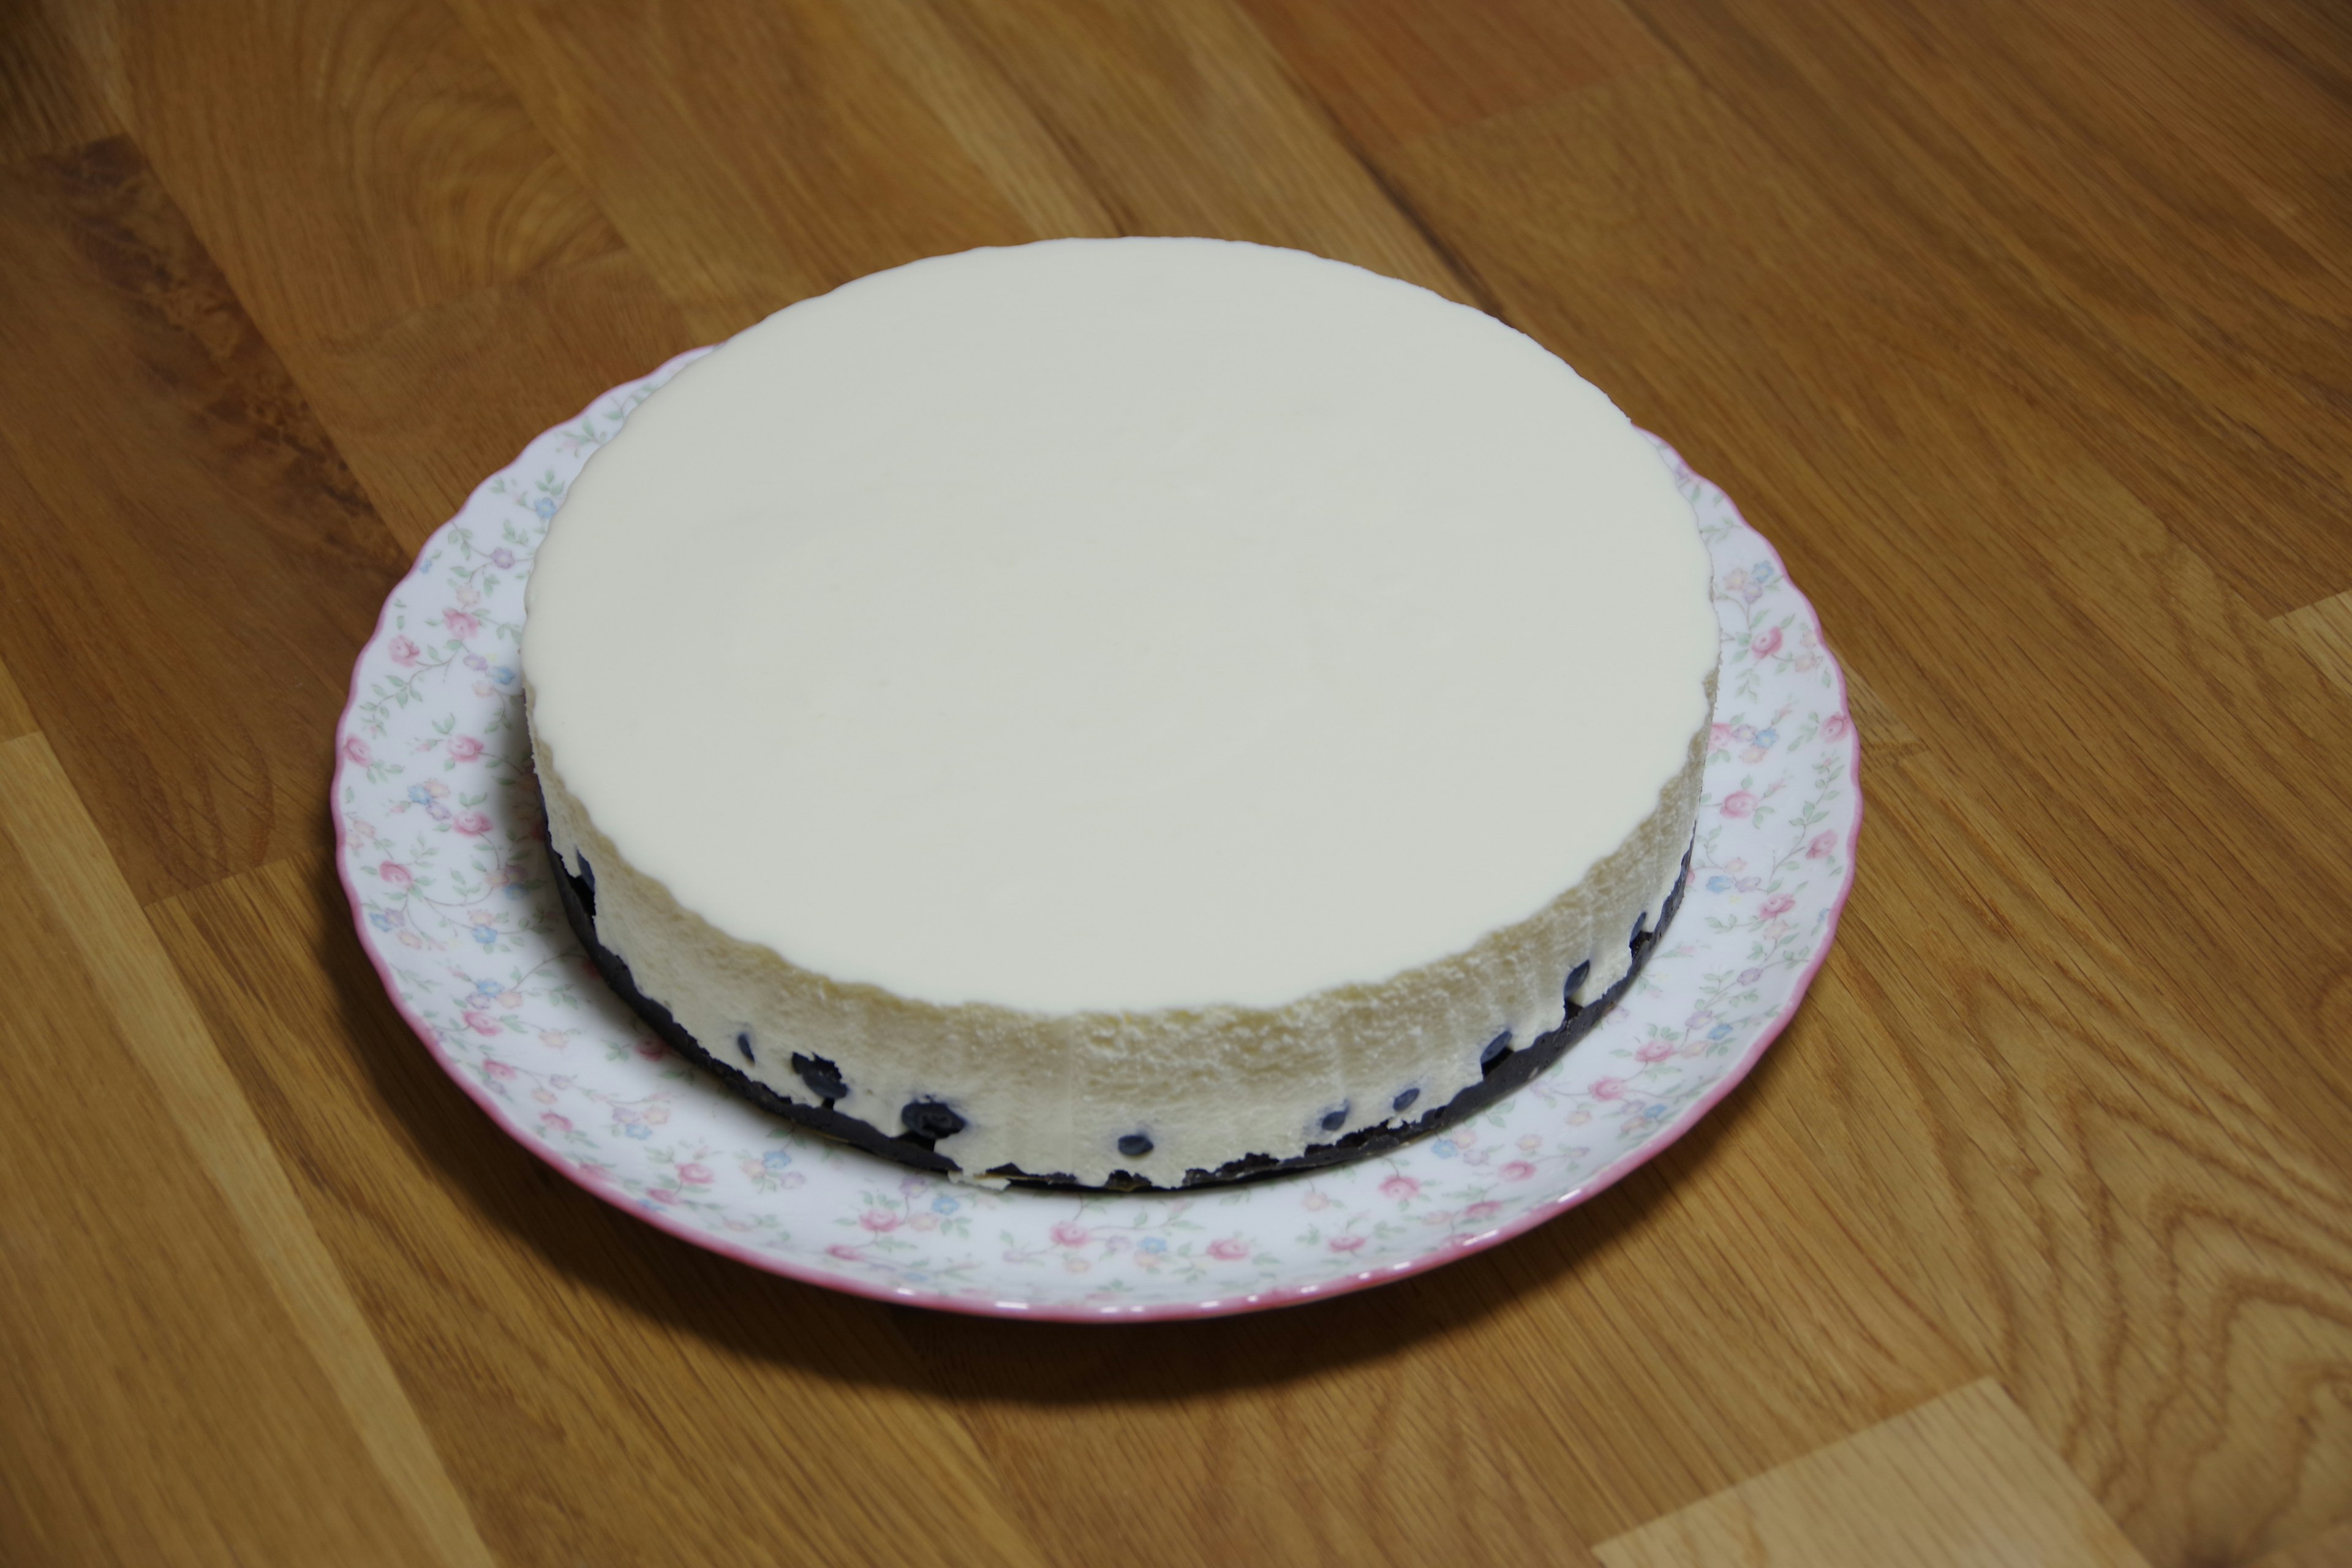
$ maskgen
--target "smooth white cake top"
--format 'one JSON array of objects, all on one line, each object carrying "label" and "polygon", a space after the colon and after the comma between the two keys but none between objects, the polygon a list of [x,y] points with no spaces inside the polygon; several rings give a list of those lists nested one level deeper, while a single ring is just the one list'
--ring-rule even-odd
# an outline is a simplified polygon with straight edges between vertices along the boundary
[{"label": "smooth white cake top", "polygon": [[925,1000],[1059,1011],[1277,1004],[1456,953],[1571,887],[1654,810],[1703,721],[1717,634],[1693,515],[1653,447],[1601,395],[1528,337],[1417,287],[1297,252],[1204,239],[1065,240],[919,261],[790,307],[678,374],[586,467],[553,522],[530,579],[524,660],[539,740],[567,789],[632,864],[717,928],[824,974]]}]

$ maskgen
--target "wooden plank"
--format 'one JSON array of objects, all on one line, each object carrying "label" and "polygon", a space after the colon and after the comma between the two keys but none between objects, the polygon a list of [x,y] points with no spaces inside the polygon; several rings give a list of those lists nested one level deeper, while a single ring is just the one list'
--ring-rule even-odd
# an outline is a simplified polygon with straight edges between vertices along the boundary
[{"label": "wooden plank", "polygon": [[[1880,1255],[1851,1198],[1814,1170],[1794,1129],[1818,1111],[1818,1085],[1770,1058],[1754,1079],[1685,1140],[1604,1196],[1497,1249],[1413,1280],[1308,1308],[1221,1323],[1138,1327],[1116,1335],[910,1315],[901,1323],[1065,1561],[1177,1564],[1196,1560],[1580,1562],[1585,1542],[1608,1537],[1905,1408],[1982,1371]],[[1797,1064],[1833,1048],[1816,1018],[1801,1016],[1775,1053]],[[1133,1500],[1150,1495],[1168,1529],[1139,1530]],[[1297,1192],[1302,1237],[1316,1222],[1311,1186]]]},{"label": "wooden plank", "polygon": [[2286,634],[2338,689],[2352,696],[2352,590],[2279,616],[2273,624]]},{"label": "wooden plank", "polygon": [[2352,216],[2334,175],[2352,156],[2352,47],[2306,28],[2295,37],[2178,0],[2154,19],[2140,0],[2095,0],[2056,8],[2017,0],[1958,8],[1837,7],[1774,0],[1730,15],[1700,0],[1629,0],[1752,139],[1801,166],[1863,242],[1901,254],[1901,275],[1978,302],[1998,329],[1951,341],[1943,353],[1998,367],[2179,538],[2194,545],[2223,583],[2267,616],[2352,586],[2352,461],[2340,436],[2352,365],[2342,352]]},{"label": "wooden plank", "polygon": [[1422,0],[1242,0],[1293,69],[1360,145],[1374,152],[1435,132],[1460,126],[1625,73],[1666,64],[1674,57],[1616,0],[1511,0],[1479,5],[1436,5]]},{"label": "wooden plank", "polygon": [[2266,1554],[2248,1568],[2343,1568],[2344,1563],[2352,1563],[2352,1523],[2347,1523],[2286,1548]]},{"label": "wooden plank", "polygon": [[1605,1568],[1970,1568],[1988,1563],[2062,1563],[2086,1568],[2146,1568],[2146,1563],[1994,1382],[1985,1379],[1608,1542],[1597,1549]]},{"label": "wooden plank", "polygon": [[415,310],[612,250],[619,243],[592,198],[532,125],[491,61],[437,0],[365,0],[323,7],[292,0],[192,0],[142,9],[121,36],[122,95],[132,131],[264,332],[279,346],[299,337],[346,337]]},{"label": "wooden plank", "polygon": [[482,289],[346,340],[298,343],[287,352],[295,374],[315,391],[312,405],[405,550],[415,552],[482,480],[510,461],[529,440],[570,418],[612,386],[643,374],[696,342],[680,315],[626,250],[576,265],[547,268],[516,283]]},{"label": "wooden plank", "polygon": [[135,147],[118,139],[0,174],[0,650],[142,900],[154,899],[328,837],[324,802],[330,734],[348,689],[350,663],[405,558]]},{"label": "wooden plank", "polygon": [[0,1275],[12,1416],[0,1420],[10,1534],[37,1544],[24,1562],[326,1562],[485,1565],[489,1562],[407,1403],[170,964],[46,741],[35,734],[0,744],[0,982],[10,1002],[11,1027],[0,1070],[11,1112],[41,1134],[0,1140],[0,1228],[12,1259]]},{"label": "wooden plank", "polygon": [[1879,1252],[1992,1367],[2153,1563],[2236,1561],[2352,1510],[2352,1405],[2339,1392],[2352,1378],[2352,1183],[2263,1096],[2074,900],[2027,845],[1929,752],[1877,770],[1864,877],[1839,939],[1860,984],[1816,988],[1825,1034],[1844,1045],[1834,1061],[1797,1058],[1819,1113],[1802,1124],[1811,1160],[1856,1205]]},{"label": "wooden plank", "polygon": [[34,732],[38,727],[37,721],[4,665],[0,665],[0,742]]},{"label": "wooden plank", "polygon": [[20,0],[0,9],[0,164],[43,153],[58,153],[119,132],[121,127],[111,104],[76,47],[74,22],[63,0]]},{"label": "wooden plank", "polygon": [[[741,1561],[1030,1563],[1041,1561],[1001,1498],[991,1459],[931,1397],[891,1326],[891,1310],[777,1279],[674,1240],[578,1189],[500,1133],[443,1072],[395,1013],[352,934],[348,907],[325,857],[304,855],[158,905],[151,913],[253,1107],[284,1155],[331,1252],[354,1288],[499,1562],[522,1565],[595,1562],[694,1565]],[[563,1046],[519,1041],[532,1071],[560,1065]]]},{"label": "wooden plank", "polygon": [[2143,974],[2250,1075],[2317,1149],[2342,1150],[2352,1118],[2352,1067],[2323,1027],[2313,979],[2352,969],[2352,931],[2339,921],[2255,918],[2291,888],[2303,908],[2352,907],[2352,843],[2335,826],[2352,811],[2352,780],[2327,759],[2352,708],[2002,369],[1976,361],[1972,347],[2009,332],[2010,308],[1946,279],[1918,287],[1924,262],[1853,217],[1682,76],[1650,72],[1415,144],[1391,156],[1399,184],[1488,278],[1517,320],[1730,489],[1822,607],[1830,636],[1892,703],[2137,958]]},{"label": "wooden plank", "polygon": [[[603,7],[520,7],[457,0],[467,25],[507,74],[538,125],[592,186],[621,234],[705,341],[719,339],[803,297],[923,256],[1034,238],[1018,204],[998,191],[946,124],[867,42],[866,30],[886,21],[853,22],[848,8],[817,0],[719,0],[639,16]],[[942,66],[935,49],[915,81],[929,86]],[[989,114],[961,94],[954,115]]]},{"label": "wooden plank", "polygon": [[1480,303],[1478,286],[1398,205],[1319,107],[1300,93],[1272,46],[1232,0],[1183,0],[1149,6],[1122,0],[932,0],[973,55],[992,64],[1063,149],[1122,233],[1207,236],[1299,247],[1411,280],[1466,302]]}]

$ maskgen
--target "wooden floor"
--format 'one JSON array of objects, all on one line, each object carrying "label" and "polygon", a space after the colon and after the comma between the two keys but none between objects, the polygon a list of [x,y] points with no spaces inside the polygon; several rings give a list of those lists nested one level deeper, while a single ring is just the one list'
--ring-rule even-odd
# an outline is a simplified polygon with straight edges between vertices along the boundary
[{"label": "wooden floor", "polygon": [[[11,1564],[1436,1563],[2339,1565],[2352,1561],[2352,9],[2323,0],[776,0],[552,5],[496,0],[0,0],[0,1560]],[[403,1027],[355,943],[330,863],[325,783],[352,658],[409,555],[480,479],[602,390],[803,296],[918,256],[1057,234],[1202,233],[1303,247],[1421,282],[1534,333],[1724,486],[1781,550],[1853,674],[1870,807],[1856,895],[1811,1001],[1757,1075],[1694,1135],[1612,1193],[1514,1244],[1387,1289],[1251,1319],[1118,1330],[969,1321],[827,1295],[694,1251],[577,1190],[496,1131]]]}]

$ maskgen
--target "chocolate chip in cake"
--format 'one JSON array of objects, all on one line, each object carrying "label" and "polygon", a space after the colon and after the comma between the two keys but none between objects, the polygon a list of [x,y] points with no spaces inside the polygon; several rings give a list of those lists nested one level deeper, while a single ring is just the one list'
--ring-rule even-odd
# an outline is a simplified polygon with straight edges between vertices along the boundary
[{"label": "chocolate chip in cake", "polygon": [[592,865],[583,854],[578,857],[579,869],[578,874],[572,874],[567,871],[582,907],[593,921],[596,913],[596,900],[595,879]]},{"label": "chocolate chip in cake", "polygon": [[1421,1090],[1417,1086],[1402,1090],[1392,1100],[1392,1112],[1402,1112],[1409,1109],[1419,1098]]},{"label": "chocolate chip in cake", "polygon": [[1341,1106],[1326,1113],[1320,1120],[1320,1127],[1327,1131],[1338,1131],[1345,1125],[1351,1108],[1350,1102],[1343,1102]]},{"label": "chocolate chip in cake", "polygon": [[1491,1039],[1481,1053],[1482,1074],[1491,1074],[1511,1052],[1512,1032],[1507,1029]]},{"label": "chocolate chip in cake", "polygon": [[936,1140],[945,1138],[961,1131],[966,1125],[964,1119],[948,1105],[932,1100],[919,1100],[908,1102],[901,1110],[901,1121],[909,1132],[919,1138]]},{"label": "chocolate chip in cake", "polygon": [[1145,1133],[1136,1132],[1121,1136],[1117,1142],[1117,1149],[1123,1156],[1139,1157],[1150,1153],[1154,1147],[1152,1140]]},{"label": "chocolate chip in cake", "polygon": [[740,1053],[747,1063],[756,1063],[751,1032],[745,1030],[739,1032],[736,1041]]},{"label": "chocolate chip in cake", "polygon": [[1567,1014],[1571,1016],[1581,1010],[1582,1005],[1574,1001],[1574,994],[1584,983],[1590,973],[1591,963],[1587,960],[1580,963],[1568,976],[1564,984],[1563,995]]},{"label": "chocolate chip in cake", "polygon": [[794,1071],[815,1096],[828,1104],[846,1095],[845,1082],[838,1068],[827,1058],[793,1053],[791,1058],[791,1064]]}]

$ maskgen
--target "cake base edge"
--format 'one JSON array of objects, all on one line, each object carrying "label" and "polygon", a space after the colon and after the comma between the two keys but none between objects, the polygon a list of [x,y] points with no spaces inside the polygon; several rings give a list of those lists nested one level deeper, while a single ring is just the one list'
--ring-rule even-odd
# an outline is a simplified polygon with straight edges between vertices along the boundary
[{"label": "cake base edge", "polygon": [[[1654,926],[1645,926],[1632,935],[1628,972],[1599,996],[1580,1006],[1571,997],[1590,966],[1580,965],[1563,978],[1567,1012],[1561,1025],[1523,1047],[1507,1050],[1488,1064],[1484,1077],[1432,1110],[1404,1125],[1373,1125],[1284,1159],[1257,1153],[1243,1156],[1212,1170],[1190,1169],[1179,1185],[1184,1189],[1230,1184],[1375,1157],[1465,1121],[1540,1075],[1590,1032],[1639,978],[1654,948],[1679,910],[1688,883],[1691,854],[1686,849],[1680,872]],[[548,858],[566,920],[592,963],[609,986],[669,1047],[752,1104],[826,1137],[900,1164],[937,1173],[972,1175],[917,1134],[892,1135],[856,1117],[789,1100],[719,1058],[678,1023],[669,1008],[640,990],[626,961],[597,938],[593,908],[593,884],[572,873],[551,840]],[[1097,1187],[1062,1174],[1029,1173],[1006,1165],[978,1175],[1024,1185],[1076,1191],[1167,1191],[1171,1189],[1121,1171]]]}]

